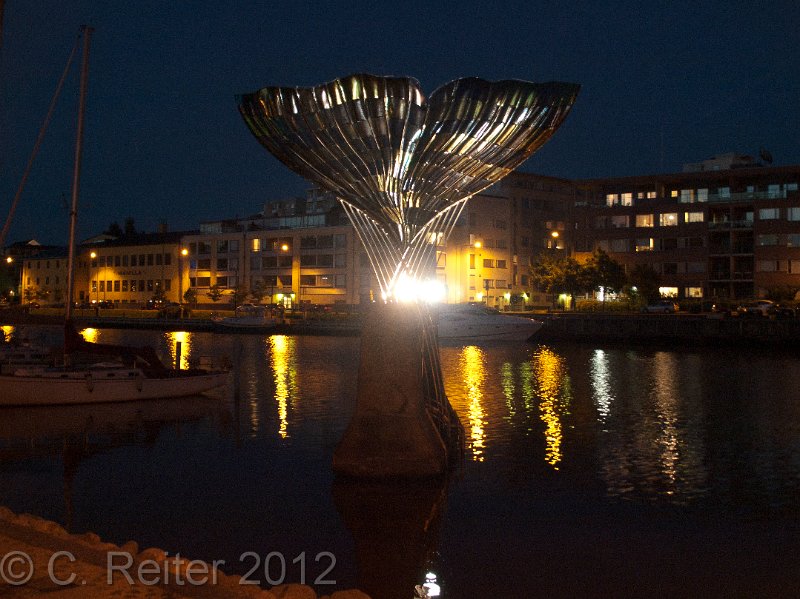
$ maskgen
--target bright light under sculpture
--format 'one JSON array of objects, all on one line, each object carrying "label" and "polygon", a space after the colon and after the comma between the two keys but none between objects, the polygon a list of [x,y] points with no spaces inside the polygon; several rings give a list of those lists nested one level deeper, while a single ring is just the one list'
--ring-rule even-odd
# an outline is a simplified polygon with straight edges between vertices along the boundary
[{"label": "bright light under sculpture", "polygon": [[475,78],[458,79],[439,88],[426,100],[416,79],[356,74],[311,88],[269,87],[240,97],[239,109],[248,127],[263,146],[293,171],[338,196],[368,254],[384,298],[399,300],[418,297],[408,289],[433,274],[436,247],[446,240],[468,199],[506,176],[546,142],[565,118],[577,96],[579,85],[555,82],[540,84],[515,80],[491,82]]}]

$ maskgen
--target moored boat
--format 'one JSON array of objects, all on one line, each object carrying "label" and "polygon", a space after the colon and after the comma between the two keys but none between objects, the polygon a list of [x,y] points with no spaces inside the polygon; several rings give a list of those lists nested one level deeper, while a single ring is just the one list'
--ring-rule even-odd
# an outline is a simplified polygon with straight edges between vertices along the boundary
[{"label": "moored boat", "polygon": [[469,304],[457,304],[455,305],[441,305],[437,311],[438,337],[440,341],[447,342],[525,342],[542,327],[543,323],[530,318],[517,316],[506,315],[481,305]]}]

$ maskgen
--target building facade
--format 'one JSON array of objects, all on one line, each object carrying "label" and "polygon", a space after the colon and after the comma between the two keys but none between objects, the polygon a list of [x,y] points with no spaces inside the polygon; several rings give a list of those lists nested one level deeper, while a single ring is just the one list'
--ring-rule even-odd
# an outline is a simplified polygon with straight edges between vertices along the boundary
[{"label": "building facade", "polygon": [[783,290],[800,289],[800,166],[731,168],[727,170],[701,169],[693,165],[693,171],[674,174],[576,181],[581,197],[574,208],[575,250],[578,254],[603,249],[629,269],[638,264],[651,266],[661,277],[661,294],[665,297],[739,299],[780,295]]},{"label": "building facade", "polygon": [[[548,306],[552,299],[533,288],[529,268],[544,253],[582,258],[601,248],[631,271],[637,264],[652,267],[660,277],[662,295],[682,299],[716,298],[747,299],[800,289],[800,166],[762,167],[741,159],[725,162],[718,157],[681,173],[574,181],[516,172],[467,203],[447,242],[437,247],[435,277],[442,283],[448,303],[483,302],[494,307]],[[378,299],[380,292],[361,242],[334,196],[313,189],[306,197],[266,203],[260,212],[245,218],[202,223],[198,231],[142,235],[114,240],[96,238],[79,246],[75,284],[76,301],[108,301],[123,305],[140,305],[156,295],[177,303],[192,288],[199,303],[211,303],[216,290],[220,304],[228,304],[235,289],[241,298],[257,289],[264,303],[299,304],[357,304]],[[44,254],[23,259],[22,294],[44,298],[45,303],[59,303],[66,290],[66,256]]]}]

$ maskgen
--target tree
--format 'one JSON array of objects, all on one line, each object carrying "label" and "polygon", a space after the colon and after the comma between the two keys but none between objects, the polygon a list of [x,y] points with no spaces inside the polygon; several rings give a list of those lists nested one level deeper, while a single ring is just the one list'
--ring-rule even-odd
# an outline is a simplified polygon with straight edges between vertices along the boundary
[{"label": "tree", "polygon": [[[602,288],[607,292],[617,292],[622,290],[627,281],[627,277],[623,265],[613,259],[603,249],[597,249],[584,266],[588,283],[593,290],[598,291]],[[603,304],[607,294],[603,293]]]},{"label": "tree", "polygon": [[260,304],[267,293],[266,287],[263,280],[257,280],[251,287],[250,292],[250,296],[255,304]]},{"label": "tree", "polygon": [[133,218],[129,216],[125,219],[124,228],[124,234],[127,238],[127,236],[134,236],[138,233],[135,227],[135,222]]},{"label": "tree", "polygon": [[195,308],[197,307],[197,303],[198,295],[196,288],[188,288],[184,294],[183,299],[186,303],[191,304]]},{"label": "tree", "polygon": [[223,289],[220,285],[216,284],[211,286],[206,294],[212,302],[216,303],[221,299],[224,293]]},{"label": "tree", "polygon": [[157,285],[152,296],[152,300],[157,304],[165,303],[166,299],[166,293],[161,285]]},{"label": "tree", "polygon": [[118,222],[115,221],[111,223],[104,233],[104,234],[112,236],[116,238],[120,238],[124,235],[123,231]]},{"label": "tree", "polygon": [[247,297],[249,293],[247,289],[246,289],[240,285],[236,285],[232,290],[231,295],[232,303],[235,310]]},{"label": "tree", "polygon": [[543,292],[555,294],[567,294],[573,297],[590,289],[589,271],[572,257],[558,258],[544,253],[531,267],[530,271],[533,284]]},{"label": "tree", "polygon": [[629,286],[628,291],[630,296],[634,299],[641,298],[646,302],[657,301],[660,297],[659,289],[660,285],[660,276],[656,270],[651,266],[647,264],[636,264],[629,274]]}]

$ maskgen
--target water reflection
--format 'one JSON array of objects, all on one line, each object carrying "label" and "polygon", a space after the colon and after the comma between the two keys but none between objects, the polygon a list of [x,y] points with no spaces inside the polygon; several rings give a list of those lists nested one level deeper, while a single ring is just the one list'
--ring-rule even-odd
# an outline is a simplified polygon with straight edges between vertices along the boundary
[{"label": "water reflection", "polygon": [[0,328],[3,334],[3,339],[7,340],[7,341],[12,339],[15,331],[16,327],[12,325],[5,325]]},{"label": "water reflection", "polygon": [[703,371],[693,356],[681,356],[673,352],[658,351],[651,354],[629,352],[615,364],[595,351],[591,364],[593,396],[600,420],[606,425],[598,442],[602,474],[609,494],[628,497],[646,495],[670,497],[672,501],[683,503],[702,494],[706,488],[708,472],[703,457],[705,450],[702,430],[703,410],[698,400],[702,397]]},{"label": "water reflection", "polygon": [[611,390],[608,357],[606,351],[597,348],[593,353],[590,363],[590,374],[592,382],[592,387],[593,399],[599,415],[599,419],[602,423],[608,417],[611,405],[614,400],[614,396]]},{"label": "water reflection", "polygon": [[166,340],[167,346],[171,360],[170,361],[171,364],[176,364],[177,350],[177,343],[181,343],[180,369],[189,369],[193,342],[193,333],[182,331],[174,331],[163,334]]},{"label": "water reflection", "polygon": [[474,461],[483,461],[485,448],[485,412],[481,402],[483,393],[482,386],[486,377],[485,358],[484,352],[476,346],[468,346],[461,349],[460,362],[460,368],[467,399],[467,417],[469,424],[469,431],[468,446]]},{"label": "water reflection", "polygon": [[540,419],[545,423],[545,461],[557,471],[563,456],[562,451],[563,431],[562,418],[568,408],[571,398],[570,382],[566,370],[564,359],[552,350],[546,347],[542,347],[533,355],[533,373],[535,377],[539,400]]},{"label": "water reflection", "polygon": [[284,335],[274,335],[269,338],[270,354],[270,363],[272,368],[275,387],[275,399],[277,403],[279,424],[278,433],[281,438],[286,438],[288,434],[288,413],[289,403],[296,394],[297,386],[296,359],[294,348],[295,339]]},{"label": "water reflection", "polygon": [[89,327],[81,330],[80,333],[83,336],[84,340],[90,343],[97,343],[99,338],[99,333],[97,329]]}]

